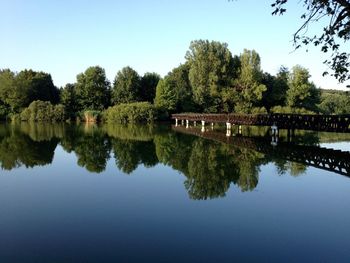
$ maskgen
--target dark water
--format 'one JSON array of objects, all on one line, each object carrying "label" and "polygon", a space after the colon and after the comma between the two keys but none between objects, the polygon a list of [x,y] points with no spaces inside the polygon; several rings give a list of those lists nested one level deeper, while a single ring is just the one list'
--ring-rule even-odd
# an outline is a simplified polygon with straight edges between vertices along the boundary
[{"label": "dark water", "polygon": [[291,137],[282,131],[277,146],[272,146],[267,129],[244,128],[241,135],[233,133],[228,138],[220,128],[202,133],[196,129],[175,128],[168,126],[85,126],[23,124],[19,125],[0,125],[0,242],[0,262],[253,262],[350,262],[350,172],[349,168],[350,135],[325,133],[297,132]]}]

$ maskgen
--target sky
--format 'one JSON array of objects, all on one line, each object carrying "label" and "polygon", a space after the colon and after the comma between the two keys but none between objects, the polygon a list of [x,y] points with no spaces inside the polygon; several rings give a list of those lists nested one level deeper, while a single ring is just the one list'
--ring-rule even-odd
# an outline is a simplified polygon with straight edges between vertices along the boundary
[{"label": "sky", "polygon": [[[291,68],[298,64],[308,69],[311,75],[311,80],[320,88],[345,89],[349,82],[340,84],[332,77],[322,77],[322,72],[328,68],[322,63],[327,57],[318,48],[310,47],[308,52],[304,49],[294,51],[292,36],[302,23],[300,16],[303,11],[302,1],[289,1],[287,14],[280,16],[271,16],[273,10],[270,4],[274,1],[248,0],[114,0],[0,0],[0,69],[7,68],[17,72],[29,68],[50,73],[56,86],[61,87],[68,83],[75,83],[77,74],[85,71],[88,67],[98,65],[104,68],[108,79],[113,81],[117,72],[125,66],[132,66],[141,76],[146,72],[156,72],[163,76],[185,61],[184,57],[191,41],[201,39],[213,40],[227,43],[230,50],[234,55],[239,55],[245,49],[254,49],[260,54],[262,70],[271,74],[276,74],[281,65]],[[350,50],[349,42],[342,46]],[[319,29],[321,25],[315,25],[315,30]]]}]

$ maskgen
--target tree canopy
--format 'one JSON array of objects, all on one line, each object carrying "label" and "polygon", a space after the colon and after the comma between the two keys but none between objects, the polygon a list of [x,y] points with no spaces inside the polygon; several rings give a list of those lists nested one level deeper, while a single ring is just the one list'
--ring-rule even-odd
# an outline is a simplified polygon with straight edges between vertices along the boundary
[{"label": "tree canopy", "polygon": [[118,72],[115,78],[112,93],[112,104],[129,103],[138,101],[140,97],[140,82],[141,80],[139,74],[135,70],[130,67],[125,67]]},{"label": "tree canopy", "polygon": [[[316,46],[320,46],[322,52],[330,52],[330,57],[325,62],[333,72],[331,74],[341,82],[343,82],[350,79],[350,54],[348,49],[342,48],[343,44],[350,40],[350,2],[347,0],[303,0],[302,2],[305,8],[305,12],[301,15],[302,23],[298,30],[294,34],[294,42],[296,49],[306,44],[306,46],[312,44]],[[286,3],[287,5],[288,0],[275,0],[272,6],[274,8],[273,15],[283,15],[287,10]],[[321,31],[314,35],[308,35],[308,28],[314,23],[319,23],[324,21],[324,26]],[[324,72],[325,76],[329,72]]]},{"label": "tree canopy", "polygon": [[189,49],[185,55],[190,67],[189,74],[189,78],[193,93],[193,99],[195,103],[205,111],[210,112],[219,112],[222,108],[221,92],[226,88],[230,86],[234,77],[237,73],[237,65],[229,49],[227,44],[215,41],[201,40],[191,42]]},{"label": "tree canopy", "polygon": [[77,75],[77,82],[75,87],[78,104],[80,109],[99,110],[103,110],[109,105],[110,97],[110,84],[106,77],[105,70],[97,65],[93,67],[89,67],[84,73]]}]

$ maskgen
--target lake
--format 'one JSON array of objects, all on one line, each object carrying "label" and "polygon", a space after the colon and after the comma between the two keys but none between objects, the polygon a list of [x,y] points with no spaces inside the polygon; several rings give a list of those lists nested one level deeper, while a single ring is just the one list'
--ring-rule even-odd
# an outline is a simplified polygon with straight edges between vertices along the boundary
[{"label": "lake", "polygon": [[0,262],[224,262],[349,262],[350,258],[350,134],[324,133],[296,131],[292,134],[282,130],[277,143],[272,143],[268,128],[244,127],[241,133],[234,130],[226,137],[226,130],[221,127],[208,128],[202,133],[199,127],[186,128],[169,125],[109,125],[99,126],[95,125],[41,124],[22,123],[16,125],[0,124],[0,208]]}]

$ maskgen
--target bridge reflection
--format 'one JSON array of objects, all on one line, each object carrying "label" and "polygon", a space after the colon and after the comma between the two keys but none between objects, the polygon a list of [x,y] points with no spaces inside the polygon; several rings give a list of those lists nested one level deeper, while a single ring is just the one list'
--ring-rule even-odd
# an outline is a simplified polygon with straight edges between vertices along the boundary
[{"label": "bridge reflection", "polygon": [[194,127],[172,126],[172,129],[177,132],[194,135],[199,137],[216,141],[237,147],[250,149],[264,154],[273,158],[281,158],[285,160],[307,165],[350,177],[350,152],[348,152],[320,147],[316,146],[300,145],[289,142],[279,142],[277,145],[272,143],[269,138],[237,136],[227,136],[225,133],[207,129],[204,133],[201,129]]}]

